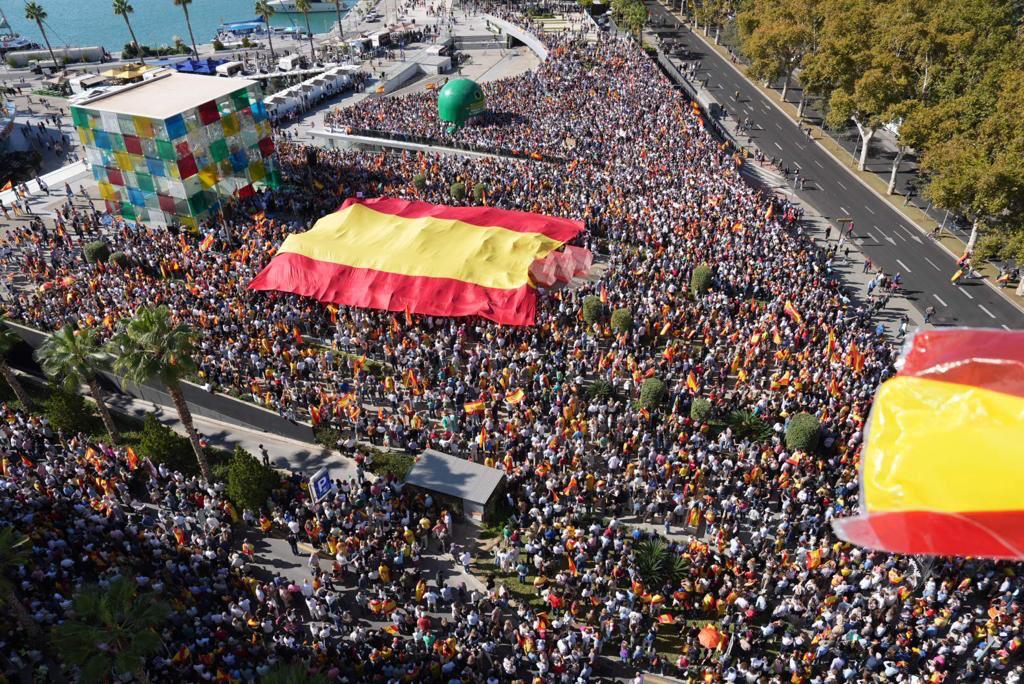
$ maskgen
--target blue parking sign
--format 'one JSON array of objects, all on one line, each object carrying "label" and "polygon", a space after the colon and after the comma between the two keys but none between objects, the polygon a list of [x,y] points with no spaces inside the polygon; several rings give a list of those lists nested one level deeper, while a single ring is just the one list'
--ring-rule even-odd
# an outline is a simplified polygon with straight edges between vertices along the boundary
[{"label": "blue parking sign", "polygon": [[322,468],[313,475],[309,481],[309,488],[314,500],[318,500],[330,493],[335,487],[334,483],[329,474],[327,468]]}]

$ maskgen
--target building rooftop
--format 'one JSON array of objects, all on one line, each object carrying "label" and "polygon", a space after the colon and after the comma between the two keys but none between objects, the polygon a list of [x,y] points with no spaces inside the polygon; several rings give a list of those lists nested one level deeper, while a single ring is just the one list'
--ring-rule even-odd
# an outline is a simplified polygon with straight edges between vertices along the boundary
[{"label": "building rooftop", "polygon": [[505,476],[503,471],[433,450],[428,449],[422,452],[405,479],[405,483],[459,498],[481,505],[485,504]]},{"label": "building rooftop", "polygon": [[248,79],[207,76],[179,73],[169,73],[115,90],[99,96],[85,98],[72,104],[89,109],[162,120],[220,97],[226,96],[238,90],[257,83]]}]

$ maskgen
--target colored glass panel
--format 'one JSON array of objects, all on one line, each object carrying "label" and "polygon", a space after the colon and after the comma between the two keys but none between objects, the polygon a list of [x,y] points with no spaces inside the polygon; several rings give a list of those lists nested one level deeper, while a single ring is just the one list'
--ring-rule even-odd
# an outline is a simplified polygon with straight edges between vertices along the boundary
[{"label": "colored glass panel", "polygon": [[132,169],[131,159],[128,152],[114,152],[114,156],[116,161],[116,166],[123,171],[128,171]]},{"label": "colored glass panel", "polygon": [[143,206],[145,201],[144,194],[138,188],[128,187],[127,192],[129,201],[132,205],[139,206]]},{"label": "colored glass panel", "polygon": [[111,167],[106,168],[108,180],[114,185],[123,186],[124,184],[124,178],[122,173],[119,169]]},{"label": "colored glass panel", "polygon": [[93,143],[93,134],[91,130],[87,128],[83,127],[77,127],[76,130],[78,134],[80,140],[83,146],[87,146]]},{"label": "colored glass panel", "polygon": [[108,131],[108,134],[110,138],[112,149],[116,151],[125,151],[125,146],[123,136],[119,133]]},{"label": "colored glass panel", "polygon": [[239,198],[244,199],[253,196],[255,192],[251,184],[247,184],[239,189],[237,194]]},{"label": "colored glass panel", "polygon": [[153,121],[149,118],[135,116],[134,119],[135,128],[138,136],[142,138],[151,138],[155,137],[154,132]]},{"label": "colored glass panel", "polygon": [[202,104],[197,108],[200,120],[205,126],[217,121],[221,117],[216,102],[212,100]]},{"label": "colored glass panel", "polygon": [[177,159],[176,149],[173,144],[169,141],[161,139],[156,139],[156,146],[160,159],[167,161],[173,161]]},{"label": "colored glass panel", "polygon": [[166,195],[158,195],[159,208],[164,211],[170,213],[175,213],[175,199]]},{"label": "colored glass panel", "polygon": [[192,149],[189,144],[188,140],[183,140],[174,145],[175,152],[177,157],[185,157],[192,154]]},{"label": "colored glass panel", "polygon": [[198,167],[194,158],[191,154],[182,158],[177,161],[177,167],[181,177],[183,178],[187,178],[194,175],[198,172]]},{"label": "colored glass panel", "polygon": [[231,154],[231,160],[232,168],[235,173],[243,172],[248,167],[249,159],[244,149],[239,149]]},{"label": "colored glass panel", "polygon": [[216,140],[210,144],[209,151],[214,160],[218,162],[222,161],[228,157],[229,153],[227,143],[223,140]]},{"label": "colored glass panel", "polygon": [[237,135],[240,129],[239,118],[234,114],[230,114],[224,117],[221,122],[225,136],[232,136]]},{"label": "colored glass panel", "polygon": [[206,194],[202,192],[188,198],[188,202],[189,212],[193,215],[197,215],[202,213],[208,208],[209,204]]},{"label": "colored glass panel", "polygon": [[218,173],[217,168],[213,165],[208,165],[199,171],[199,178],[204,188],[211,188],[216,184],[218,177]]},{"label": "colored glass panel", "polygon": [[272,138],[266,137],[259,141],[258,145],[260,150],[263,157],[266,157],[273,153],[274,149],[274,144]]},{"label": "colored glass panel", "polygon": [[110,183],[104,180],[98,182],[98,187],[101,197],[105,200],[109,200],[113,201],[118,199],[116,190],[114,188]]},{"label": "colored glass panel", "polygon": [[90,124],[88,115],[86,111],[78,107],[71,107],[71,113],[73,122],[76,127],[89,127]]},{"label": "colored glass panel", "polygon": [[266,174],[265,164],[261,159],[252,163],[249,167],[248,172],[248,176],[251,181],[255,182],[263,180]]},{"label": "colored glass panel", "polygon": [[106,150],[111,150],[112,148],[110,137],[106,131],[97,129],[93,131],[95,145],[100,148]]},{"label": "colored glass panel", "polygon": [[136,219],[136,212],[134,207],[128,202],[122,201],[120,205],[121,210],[120,213],[125,219],[134,220]]},{"label": "colored glass panel", "polygon": [[165,123],[167,129],[168,137],[173,140],[185,136],[187,132],[186,129],[184,119],[180,113],[167,119]]},{"label": "colored glass panel", "polygon": [[164,176],[164,165],[162,161],[146,157],[147,172],[152,176]]},{"label": "colored glass panel", "polygon": [[250,101],[249,94],[247,89],[241,89],[230,94],[230,98],[236,111],[240,111],[246,108],[250,105]]},{"label": "colored glass panel", "polygon": [[136,178],[137,184],[140,190],[150,193],[155,192],[156,188],[152,176],[147,173],[137,173]]},{"label": "colored glass panel", "polygon": [[139,138],[133,135],[125,135],[124,138],[125,147],[128,152],[139,155],[143,154],[142,144]]},{"label": "colored glass panel", "polygon": [[252,104],[251,109],[253,119],[257,122],[265,121],[268,117],[266,107],[262,101],[257,101]]},{"label": "colored glass panel", "polygon": [[118,115],[118,131],[123,135],[136,135],[137,131],[135,126],[133,117],[128,115]]}]

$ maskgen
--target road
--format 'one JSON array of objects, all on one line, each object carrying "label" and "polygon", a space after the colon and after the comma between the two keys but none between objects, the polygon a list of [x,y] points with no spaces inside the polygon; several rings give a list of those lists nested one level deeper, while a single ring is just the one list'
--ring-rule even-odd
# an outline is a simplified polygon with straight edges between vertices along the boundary
[{"label": "road", "polygon": [[949,280],[957,268],[953,257],[894,208],[865,186],[819,146],[807,138],[806,134],[724,58],[710,50],[661,4],[648,1],[647,6],[653,19],[661,22],[657,34],[663,38],[682,41],[701,60],[696,78],[708,78],[707,88],[731,116],[751,119],[753,142],[768,156],[780,157],[791,170],[798,170],[805,181],[804,189],[795,192],[800,198],[834,221],[848,219],[854,221],[854,237],[862,250],[888,274],[902,273],[905,290],[919,311],[933,305],[936,311],[934,324],[1024,329],[1024,312],[983,282],[975,279],[956,287]]}]

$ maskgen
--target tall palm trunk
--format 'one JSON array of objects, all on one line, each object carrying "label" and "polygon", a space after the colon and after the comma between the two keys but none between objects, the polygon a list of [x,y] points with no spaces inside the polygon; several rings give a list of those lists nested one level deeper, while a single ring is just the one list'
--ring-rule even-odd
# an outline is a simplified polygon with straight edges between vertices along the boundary
[{"label": "tall palm trunk", "polygon": [[268,24],[267,28],[268,32],[267,36],[268,38],[268,43],[270,51],[271,59],[272,61],[276,59],[275,52],[272,43],[272,31],[269,25],[269,19],[267,23]]},{"label": "tall palm trunk", "polygon": [[98,381],[95,377],[90,377],[87,381],[91,396],[95,402],[102,421],[107,432],[113,443],[118,444],[121,438],[118,430],[112,418],[109,408],[104,401],[102,389]]},{"label": "tall palm trunk", "polygon": [[180,419],[185,429],[197,458],[202,476],[207,482],[212,482],[211,472],[197,432],[195,428],[190,410],[184,398],[179,383],[167,384],[168,391],[173,401]]},{"label": "tall palm trunk", "polygon": [[149,678],[144,665],[136,669],[133,673],[134,678],[141,684],[150,684],[151,682],[150,678]]},{"label": "tall palm trunk", "polygon": [[145,63],[141,45],[138,42],[134,33],[133,29],[127,16],[125,14],[124,19],[128,29],[134,45],[136,49],[136,54],[139,59],[140,63],[144,65]]},{"label": "tall palm trunk", "polygon": [[308,12],[303,12],[307,29],[307,30],[311,52],[311,61],[315,63],[315,51],[314,47],[313,36],[310,25],[309,16]]},{"label": "tall palm trunk", "polygon": [[42,646],[44,637],[38,625],[27,611],[14,591],[9,587],[5,587],[3,599],[1,603],[10,609],[19,625],[24,629],[34,643]]},{"label": "tall palm trunk", "polygon": [[9,365],[4,361],[0,361],[0,374],[11,388],[14,393],[17,400],[26,408],[31,407],[31,399]]},{"label": "tall palm trunk", "polygon": [[187,8],[187,4],[182,4],[182,6],[186,20],[187,27],[189,32],[190,38],[192,45],[195,58],[198,59],[199,55],[190,21],[189,13]]},{"label": "tall palm trunk", "polygon": [[41,20],[37,20],[37,25],[40,31],[48,50],[55,67],[59,67],[60,65],[57,61],[47,36]]}]

